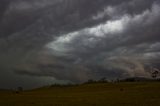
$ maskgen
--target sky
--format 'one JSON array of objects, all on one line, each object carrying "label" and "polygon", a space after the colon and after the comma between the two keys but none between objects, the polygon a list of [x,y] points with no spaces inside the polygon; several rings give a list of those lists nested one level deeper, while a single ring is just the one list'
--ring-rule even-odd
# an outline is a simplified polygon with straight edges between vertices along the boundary
[{"label": "sky", "polygon": [[105,77],[108,79],[113,79],[131,77],[150,77],[150,66],[159,69],[160,57],[160,0],[0,0],[0,88],[14,88],[20,86],[27,88],[36,87],[56,83],[79,83],[87,81],[89,79],[94,79],[96,80]]}]

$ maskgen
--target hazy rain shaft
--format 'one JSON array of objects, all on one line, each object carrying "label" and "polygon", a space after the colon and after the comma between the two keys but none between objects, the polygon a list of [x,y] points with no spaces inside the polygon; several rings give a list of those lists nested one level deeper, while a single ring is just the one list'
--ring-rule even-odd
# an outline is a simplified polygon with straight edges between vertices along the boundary
[{"label": "hazy rain shaft", "polygon": [[86,81],[89,79],[99,79],[105,77],[108,79],[124,78],[129,77],[150,77],[150,66],[159,69],[160,55],[160,4],[159,0],[1,0],[0,3],[0,83],[1,87],[10,88],[18,86],[31,87],[39,86],[52,83],[61,83],[72,82],[77,83]]}]

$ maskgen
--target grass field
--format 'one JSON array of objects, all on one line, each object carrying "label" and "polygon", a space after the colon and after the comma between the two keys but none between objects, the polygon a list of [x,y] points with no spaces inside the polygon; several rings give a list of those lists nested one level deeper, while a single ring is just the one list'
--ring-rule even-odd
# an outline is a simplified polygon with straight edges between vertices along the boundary
[{"label": "grass field", "polygon": [[86,84],[77,86],[63,87],[45,87],[33,90],[28,91],[24,91],[18,94],[12,91],[0,91],[0,106],[160,106],[160,83],[156,82],[148,82],[144,83],[140,82],[138,83],[108,83],[90,84]]}]

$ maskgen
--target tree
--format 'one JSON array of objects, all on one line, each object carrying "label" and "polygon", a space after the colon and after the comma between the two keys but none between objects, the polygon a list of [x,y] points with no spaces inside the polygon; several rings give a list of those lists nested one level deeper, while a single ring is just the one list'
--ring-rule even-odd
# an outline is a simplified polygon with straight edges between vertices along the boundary
[{"label": "tree", "polygon": [[152,73],[152,78],[157,78],[158,75],[160,71],[158,70],[160,69],[154,68],[150,71],[152,71],[151,75]]},{"label": "tree", "polygon": [[159,72],[158,71],[154,71],[152,74],[152,78],[157,78],[157,76]]}]

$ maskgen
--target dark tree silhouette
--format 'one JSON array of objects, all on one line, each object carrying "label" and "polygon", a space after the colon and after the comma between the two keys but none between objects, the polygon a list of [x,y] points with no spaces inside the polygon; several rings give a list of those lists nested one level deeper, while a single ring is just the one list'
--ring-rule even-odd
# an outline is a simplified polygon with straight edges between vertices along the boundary
[{"label": "dark tree silhouette", "polygon": [[157,78],[158,74],[159,74],[160,70],[156,68],[152,68],[151,66],[151,74],[152,78]]},{"label": "dark tree silhouette", "polygon": [[159,73],[158,71],[154,71],[153,73],[152,71],[152,78],[157,78],[157,77]]}]

